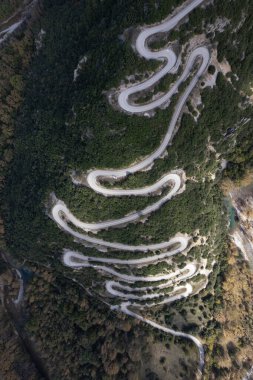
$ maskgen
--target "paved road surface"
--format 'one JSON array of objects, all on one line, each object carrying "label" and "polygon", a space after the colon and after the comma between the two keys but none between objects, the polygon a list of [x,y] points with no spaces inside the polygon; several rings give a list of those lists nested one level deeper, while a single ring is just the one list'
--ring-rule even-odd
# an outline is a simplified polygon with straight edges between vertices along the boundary
[{"label": "paved road surface", "polygon": [[[182,74],[168,92],[157,99],[145,104],[137,104],[131,103],[130,96],[144,90],[148,90],[167,74],[177,72],[180,61],[173,50],[168,48],[158,51],[151,51],[148,47],[148,38],[157,33],[169,32],[196,7],[202,4],[205,0],[194,0],[181,7],[176,15],[156,26],[143,28],[136,41],[136,50],[144,58],[162,61],[165,65],[150,78],[143,82],[121,91],[118,98],[119,107],[125,112],[142,114],[155,109],[169,103],[172,96],[178,92],[178,87],[188,79],[189,83],[177,102],[176,106],[165,136],[157,149],[144,159],[128,167],[115,170],[93,170],[87,173],[86,180],[88,186],[97,193],[107,197],[142,196],[152,196],[158,193],[165,187],[169,187],[167,194],[143,210],[134,212],[119,219],[95,222],[91,223],[83,222],[76,218],[62,201],[58,200],[52,208],[52,218],[65,232],[73,236],[76,241],[82,244],[95,246],[98,250],[110,250],[134,252],[149,252],[146,257],[140,258],[122,259],[118,258],[86,256],[79,252],[73,251],[66,248],[63,255],[63,263],[73,269],[94,268],[110,280],[105,279],[105,289],[109,297],[116,297],[121,301],[118,305],[110,306],[114,310],[119,310],[130,316],[138,319],[164,332],[189,339],[196,344],[199,351],[199,371],[202,371],[204,364],[204,350],[200,341],[194,336],[173,330],[163,326],[140,315],[133,310],[169,303],[187,297],[192,294],[193,290],[189,280],[201,272],[197,263],[187,263],[183,269],[176,268],[174,272],[166,273],[162,272],[154,276],[138,276],[122,272],[114,267],[125,266],[133,268],[157,263],[162,260],[168,260],[171,256],[185,252],[189,248],[190,236],[177,236],[160,243],[144,245],[133,245],[107,241],[91,235],[88,232],[97,232],[103,229],[119,227],[138,220],[158,210],[165,203],[184,190],[183,171],[175,173],[169,173],[152,185],[135,189],[107,188],[100,182],[105,180],[114,181],[123,179],[132,174],[151,168],[155,160],[162,157],[171,142],[175,132],[175,128],[179,120],[186,102],[189,96],[208,66],[210,59],[210,54],[208,48],[204,46],[197,47],[189,55]],[[146,286],[139,287],[137,282],[144,282]],[[193,74],[193,66],[197,68]],[[112,276],[116,280],[111,280]]]}]

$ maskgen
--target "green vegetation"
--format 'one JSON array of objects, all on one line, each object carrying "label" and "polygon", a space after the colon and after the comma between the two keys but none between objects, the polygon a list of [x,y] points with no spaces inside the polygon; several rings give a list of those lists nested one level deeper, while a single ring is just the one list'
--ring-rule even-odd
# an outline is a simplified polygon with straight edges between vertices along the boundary
[{"label": "green vegetation", "polygon": [[[135,373],[139,360],[134,361],[129,349],[140,338],[145,343],[144,332],[137,326],[131,327],[128,320],[111,321],[114,317],[107,308],[82,296],[77,287],[62,276],[69,276],[90,287],[97,275],[95,271],[90,269],[75,273],[61,264],[60,256],[65,246],[96,256],[96,250],[81,247],[59,229],[49,217],[46,206],[52,192],[65,203],[78,218],[90,222],[120,217],[133,210],[139,210],[159,198],[106,198],[98,195],[89,189],[75,186],[71,183],[70,172],[74,169],[80,172],[95,168],[114,168],[128,165],[153,151],[158,146],[166,131],[176,102],[176,96],[168,110],[158,110],[152,119],[126,115],[110,106],[105,92],[118,87],[126,76],[154,71],[158,66],[137,56],[131,47],[132,29],[121,35],[129,27],[152,23],[165,18],[178,1],[161,0],[156,7],[154,0],[109,0],[105,1],[91,0],[75,2],[68,0],[45,0],[42,18],[30,31],[1,51],[0,79],[1,161],[1,183],[6,242],[10,252],[18,258],[39,265],[34,269],[41,274],[33,278],[27,295],[28,329],[39,342],[40,347],[50,360],[53,369],[62,360],[54,375],[54,379],[126,378],[127,373]],[[219,72],[214,89],[207,87],[201,91],[202,105],[197,123],[189,113],[182,116],[180,126],[166,157],[156,161],[151,171],[137,174],[126,179],[121,185],[125,187],[135,187],[154,182],[172,169],[184,169],[188,178],[185,192],[168,203],[148,219],[145,224],[131,224],[125,228],[101,232],[98,236],[109,240],[135,244],[166,241],[177,232],[192,234],[198,230],[200,235],[207,237],[207,245],[195,248],[187,254],[190,260],[207,259],[209,269],[215,259],[216,264],[208,286],[201,294],[151,313],[152,318],[164,315],[169,326],[202,335],[207,340],[213,338],[213,330],[220,332],[219,320],[212,321],[211,317],[218,309],[222,299],[222,284],[227,267],[225,239],[226,223],[219,183],[223,175],[220,169],[220,157],[229,160],[225,175],[236,179],[252,166],[253,147],[252,142],[253,109],[247,96],[251,94],[252,73],[250,69],[253,57],[251,46],[253,9],[250,0],[235,1],[216,0],[206,9],[196,9],[181,29],[171,32],[170,39],[179,39],[179,43],[186,43],[193,34],[201,33],[219,17],[231,20],[223,31],[212,31],[208,36],[211,46],[218,44],[218,58],[221,62],[225,57],[231,65],[233,72],[224,76]],[[41,50],[33,55],[32,66],[28,68],[34,48],[33,36],[37,34],[42,27],[46,32]],[[137,273],[154,274],[166,269],[164,262],[139,269]],[[83,54],[88,58],[81,71],[77,81],[73,83],[73,72]],[[4,1],[0,6],[0,20],[13,11],[9,6],[17,3]],[[171,83],[172,76],[167,76],[154,90],[165,91]],[[186,256],[179,255],[173,258],[171,265],[184,266]],[[41,264],[52,266],[54,275],[41,271]],[[166,36],[162,42],[157,41],[152,45],[159,48],[166,43]],[[130,253],[119,252],[118,257],[131,257]],[[210,65],[209,74],[214,74],[214,66]],[[5,184],[6,166],[10,169]],[[194,112],[192,104],[188,102],[189,111]],[[241,23],[244,11],[248,17]],[[5,232],[0,221],[1,235]],[[217,348],[218,356],[222,354],[221,348]],[[195,281],[204,281],[200,275]],[[57,330],[65,331],[60,337]],[[141,97],[141,103],[149,98]],[[120,340],[126,345],[123,350]],[[216,299],[212,296],[215,288]]]},{"label": "green vegetation", "polygon": [[36,337],[37,344],[49,367],[49,376],[56,380],[65,379],[85,380],[96,379],[108,379],[118,378],[124,380],[137,373],[141,358],[144,353],[148,337],[147,331],[143,329],[132,320],[131,321],[123,315],[116,316],[105,306],[101,302],[97,302],[94,298],[90,299],[78,285],[55,273],[47,270],[43,270],[34,267],[35,275],[27,290],[27,311],[29,315],[29,321],[27,328],[30,335]]},{"label": "green vegetation", "polygon": [[[144,20],[141,14],[144,5],[139,3],[134,12],[129,2],[124,13],[118,11],[119,4],[114,2],[109,11],[108,4],[94,6],[91,12],[89,3],[72,6],[67,2],[45,3],[49,10],[42,21],[43,28],[47,31],[44,48],[34,59],[32,68],[27,79],[24,104],[17,120],[15,154],[6,190],[8,200],[7,231],[8,245],[13,251],[37,260],[43,259],[51,253],[60,252],[65,243],[72,244],[71,239],[62,234],[45,213],[45,204],[50,192],[54,191],[58,197],[64,200],[74,213],[81,218],[92,221],[120,216],[134,209],[140,209],[148,203],[149,199],[106,199],[95,194],[89,189],[76,188],[71,184],[69,173],[71,169],[87,170],[93,167],[117,167],[130,163],[154,150],[165,133],[172,110],[158,111],[154,118],[146,119],[136,116],[127,116],[111,107],[102,92],[119,84],[119,80],[128,74],[132,74],[134,66],[140,71],[148,66],[146,62],[138,58],[128,43],[122,43],[117,37],[130,23],[129,17],[131,13],[131,24],[141,24]],[[145,234],[158,241],[179,231],[190,232],[202,225],[203,233],[207,233],[208,225],[217,223],[213,214],[218,215],[218,209],[214,199],[218,199],[216,187],[209,181],[202,185],[194,183],[187,185],[187,191],[150,218],[145,230]],[[180,167],[185,169],[188,175],[196,175],[196,167],[200,167],[198,179],[217,166],[211,154],[206,163],[206,147],[208,136],[212,131],[205,125],[206,117],[204,112],[198,125],[188,116],[183,117],[182,124],[166,159],[158,161],[151,172],[139,174],[129,179],[129,186],[153,181],[173,168]],[[73,84],[73,72],[79,59],[85,52],[89,58],[77,82]],[[142,235],[143,225],[130,226],[125,234],[125,240],[137,240],[132,234],[133,229],[137,237]],[[106,31],[100,40],[96,35],[102,12]],[[151,4],[145,16],[145,23],[154,21],[153,8]],[[111,239],[121,237],[123,230],[116,230],[101,235],[109,235]],[[183,218],[185,227],[179,222],[183,219],[179,209],[189,213]],[[60,32],[64,44],[54,42]],[[154,13],[157,19],[161,18],[161,7]],[[91,130],[93,137],[87,137],[87,129]],[[195,206],[203,200],[203,207]],[[68,28],[62,28],[68,20]],[[221,126],[215,126],[216,130],[220,131]],[[59,17],[59,22],[55,23],[55,17]],[[76,119],[73,115],[72,108],[76,114]],[[210,207],[206,210],[206,202]],[[64,51],[69,51],[66,57]],[[76,27],[71,26],[70,20]],[[199,192],[199,199],[195,196]],[[31,229],[26,227],[32,225]]]},{"label": "green vegetation", "polygon": [[25,378],[31,380],[43,380],[30,358],[16,332],[8,316],[3,309],[2,305],[0,305],[0,362],[1,360],[0,375],[1,379],[17,380]]}]

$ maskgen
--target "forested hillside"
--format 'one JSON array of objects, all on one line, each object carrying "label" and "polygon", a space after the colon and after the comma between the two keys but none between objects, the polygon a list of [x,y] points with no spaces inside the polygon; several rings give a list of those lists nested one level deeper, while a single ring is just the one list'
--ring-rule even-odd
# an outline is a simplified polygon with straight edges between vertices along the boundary
[{"label": "forested hillside", "polygon": [[[107,253],[98,251],[93,247],[81,246],[55,224],[49,211],[54,197],[63,200],[77,217],[88,222],[118,218],[135,210],[140,210],[151,204],[148,197],[109,198],[98,194],[87,187],[75,186],[71,180],[73,170],[79,175],[95,168],[119,168],[129,165],[154,151],[164,137],[177,102],[184,88],[183,84],[166,109],[158,108],[152,117],[127,114],[115,107],[113,95],[121,85],[142,80],[160,68],[160,63],[140,57],[133,48],[140,26],[159,22],[168,16],[176,6],[184,4],[182,0],[85,0],[43,0],[40,13],[30,26],[0,49],[0,137],[1,247],[32,272],[24,302],[25,330],[35,341],[53,380],[98,379],[116,380],[145,378],[150,379],[179,379],[195,379],[197,354],[191,343],[160,334],[124,316],[113,313],[101,301],[109,302],[98,295],[101,288],[100,276],[93,268],[75,272],[64,266],[61,259],[64,248],[76,250],[88,255],[106,257]],[[192,46],[205,43],[212,53],[208,71],[188,100],[178,129],[164,157],[155,161],[152,170],[129,176],[120,184],[124,188],[142,187],[153,183],[171,170],[185,170],[186,190],[149,217],[146,223],[129,224],[123,229],[105,230],[97,234],[101,239],[137,245],[163,241],[177,234],[192,234],[196,245],[188,254],[190,262],[206,259],[207,267],[211,272],[208,285],[198,294],[198,286],[204,282],[200,274],[195,280],[196,295],[150,311],[148,315],[169,327],[199,336],[205,346],[207,361],[204,379],[239,379],[251,365],[251,350],[247,351],[243,339],[234,340],[235,348],[222,338],[224,331],[235,334],[231,326],[241,318],[249,336],[253,329],[253,313],[228,319],[230,278],[242,278],[248,294],[242,298],[243,286],[235,304],[237,308],[245,308],[249,300],[250,277],[247,267],[236,253],[230,258],[228,217],[220,184],[226,178],[237,180],[252,170],[253,141],[252,137],[253,117],[252,97],[253,67],[252,39],[253,5],[250,0],[216,0],[204,2],[205,8],[197,7],[177,29],[153,42],[151,47],[160,49],[171,41],[184,60]],[[185,255],[172,257],[171,262],[136,269],[138,275],[148,275],[183,267]],[[148,96],[167,91],[175,77],[169,73],[150,94],[138,94],[138,104],[150,100]],[[22,2],[4,0],[0,5],[0,21],[9,17]],[[152,349],[153,345],[170,353],[167,360]],[[128,259],[129,254],[124,251],[110,255]],[[163,193],[155,195],[154,200],[159,200]],[[223,312],[227,317],[226,324],[221,316]],[[222,358],[226,358],[226,365],[222,365]]]}]

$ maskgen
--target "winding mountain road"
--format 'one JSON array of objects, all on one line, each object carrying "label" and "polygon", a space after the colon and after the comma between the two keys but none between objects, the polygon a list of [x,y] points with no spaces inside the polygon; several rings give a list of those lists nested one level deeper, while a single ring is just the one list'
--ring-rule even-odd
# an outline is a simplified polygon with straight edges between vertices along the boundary
[{"label": "winding mountain road", "polygon": [[[30,18],[32,13],[34,9],[37,5],[38,4],[38,0],[31,0],[28,2],[24,1],[23,5],[12,15],[6,20],[0,23],[0,46],[8,40],[11,36],[14,33],[21,28],[23,24]],[[4,25],[4,29],[2,28]]]},{"label": "winding mountain road", "polygon": [[190,340],[195,344],[199,351],[199,369],[198,369],[200,376],[202,373],[202,371],[204,367],[205,361],[205,357],[203,345],[201,343],[197,338],[189,334],[183,333],[184,332],[179,332],[161,325],[140,315],[140,314],[136,313],[131,310],[129,310],[129,307],[131,307],[131,302],[126,302],[121,304],[118,308],[118,310],[122,311],[124,313],[145,323],[146,323],[159,330],[177,337],[185,338]]},{"label": "winding mountain road", "polygon": [[82,222],[76,218],[62,201],[58,201],[54,206],[52,210],[52,214],[55,221],[60,225],[64,223],[62,219],[61,215],[64,215],[67,219],[70,222],[76,227],[81,229],[87,232],[91,231],[95,232],[103,229],[107,229],[111,227],[116,227],[133,222],[139,219],[147,216],[151,213],[157,210],[165,203],[173,197],[178,194],[182,184],[181,182],[181,178],[179,174],[168,174],[160,180],[153,185],[140,189],[127,190],[117,189],[119,190],[111,189],[107,189],[106,195],[112,196],[117,190],[117,196],[121,196],[125,195],[132,196],[142,196],[153,195],[155,192],[160,191],[171,183],[173,183],[172,189],[164,196],[156,202],[151,205],[140,211],[134,212],[122,218],[98,223],[86,223]]},{"label": "winding mountain road", "polygon": [[[154,265],[162,261],[169,261],[172,256],[182,253],[186,254],[191,247],[191,237],[186,235],[178,235],[164,242],[145,245],[133,245],[107,241],[88,234],[109,228],[122,227],[129,223],[136,222],[156,211],[175,196],[184,191],[184,175],[183,171],[168,173],[155,183],[149,186],[135,189],[108,188],[100,182],[121,180],[132,174],[151,168],[155,160],[162,157],[171,142],[187,99],[208,67],[210,56],[208,48],[204,46],[199,46],[192,50],[188,57],[182,74],[169,91],[153,101],[143,104],[136,104],[131,101],[131,96],[139,92],[148,90],[167,74],[177,72],[180,61],[171,47],[158,51],[151,51],[148,47],[148,38],[158,33],[167,33],[174,28],[194,9],[206,0],[193,0],[182,6],[174,16],[158,25],[143,28],[136,40],[136,51],[143,57],[149,60],[153,59],[164,62],[164,66],[146,81],[120,91],[118,98],[118,104],[123,112],[142,115],[147,112],[169,104],[172,96],[177,93],[181,84],[189,81],[177,103],[166,133],[159,147],[147,157],[128,167],[119,169],[92,170],[86,174],[86,183],[95,192],[107,197],[142,196],[153,196],[162,191],[165,187],[169,187],[168,193],[155,202],[141,211],[137,211],[118,219],[89,223],[81,221],[73,215],[63,201],[57,199],[52,208],[51,217],[65,232],[73,236],[76,242],[102,250],[124,251],[131,252],[150,252],[145,257],[126,259],[90,256],[66,248],[63,253],[63,264],[74,269],[93,268],[109,278],[104,281],[106,297],[113,297],[119,299],[119,304],[111,306],[112,310],[117,310],[142,321],[166,333],[189,339],[196,344],[199,351],[199,371],[202,371],[204,364],[204,351],[203,346],[197,338],[189,334],[172,330],[142,316],[137,313],[132,309],[142,309],[175,301],[190,296],[194,291],[190,282],[192,278],[201,272],[199,263],[187,263],[183,269],[177,268],[173,272],[167,273],[162,271],[156,275],[142,276],[120,272],[118,266],[133,268]],[[138,286],[139,282],[147,284],[146,286]]]},{"label": "winding mountain road", "polygon": [[88,261],[104,263],[108,264],[121,265],[136,266],[145,265],[158,262],[166,259],[181,252],[185,251],[188,245],[189,239],[186,235],[182,237],[175,237],[170,239],[168,244],[167,249],[176,245],[177,245],[177,248],[171,249],[168,251],[158,254],[150,256],[145,256],[144,258],[136,259],[131,259],[123,260],[125,259],[106,258],[86,256],[77,252],[66,249],[64,251],[64,263],[67,264],[75,261],[73,260],[84,262]]}]

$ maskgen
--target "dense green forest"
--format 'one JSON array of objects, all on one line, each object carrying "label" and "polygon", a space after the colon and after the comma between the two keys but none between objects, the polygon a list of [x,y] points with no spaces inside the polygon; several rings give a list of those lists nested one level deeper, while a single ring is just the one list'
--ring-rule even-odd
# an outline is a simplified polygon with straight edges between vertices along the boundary
[{"label": "dense green forest", "polygon": [[[155,117],[150,119],[125,115],[110,107],[104,92],[119,84],[120,80],[133,73],[133,67],[138,71],[146,70],[150,64],[139,58],[132,50],[129,41],[122,42],[119,37],[127,27],[162,19],[167,15],[171,5],[162,0],[159,7],[155,8],[153,2],[142,1],[137,4],[117,2],[81,2],[73,4],[66,1],[45,1],[45,14],[40,23],[46,33],[43,47],[34,58],[31,69],[27,74],[23,106],[16,121],[15,142],[15,154],[6,188],[7,206],[6,216],[8,245],[15,252],[41,260],[52,253],[59,253],[61,246],[73,243],[64,236],[46,215],[45,206],[51,191],[66,202],[73,212],[90,221],[118,216],[135,208],[141,208],[147,204],[147,199],[105,199],[88,189],[74,187],[70,180],[70,170],[75,169],[84,171],[94,167],[119,167],[151,152],[159,143],[166,130],[172,110],[158,111]],[[251,107],[238,107],[238,101],[247,103],[220,74],[215,89],[208,88],[203,91],[202,98],[205,108],[196,124],[188,115],[184,116],[178,133],[164,160],[157,160],[154,170],[131,177],[126,185],[151,182],[171,169],[184,168],[188,176],[202,177],[216,170],[219,164],[211,151],[206,159],[206,147],[209,139],[216,145],[219,152],[224,152],[231,160],[231,167],[236,161],[234,150],[229,151],[231,138],[223,139],[229,127],[240,123],[241,118],[251,118]],[[207,179],[203,185],[190,183],[185,194],[168,204],[158,214],[149,218],[150,234],[158,240],[177,231],[182,218],[177,214],[185,203],[196,210],[194,203],[204,201],[193,219],[191,209],[186,210],[190,216],[185,218],[185,226],[179,226],[182,233],[196,228],[199,220],[205,235],[212,222],[216,224],[214,216],[220,214],[220,205],[214,200],[218,191],[215,184]],[[222,33],[216,33],[210,38],[221,43],[225,32],[227,37],[230,29],[236,26],[240,19],[240,12],[231,12],[231,6],[217,2],[205,18],[205,24],[211,23],[215,16],[234,18],[227,30]],[[190,25],[180,33],[187,36],[190,30],[196,33],[200,26],[204,11],[197,9],[191,16]],[[83,54],[89,57],[77,81],[73,83],[73,72]],[[249,133],[250,123],[236,130],[237,138],[245,140],[245,134]],[[173,214],[173,223],[156,224],[158,219]],[[240,65],[241,72],[248,72],[248,57]],[[228,43],[225,49],[221,44],[224,55],[231,50]],[[130,238],[133,227],[129,226],[126,237]],[[252,147],[244,145],[245,154]],[[107,234],[116,235],[122,233],[113,231]],[[237,60],[234,56],[233,64],[238,67]],[[193,197],[195,191],[199,193],[199,197]],[[245,160],[241,159],[239,171]],[[249,33],[244,22],[245,34]],[[134,229],[138,236],[139,227]],[[251,7],[245,0],[245,7]],[[60,22],[53,22],[56,16]],[[159,234],[153,228],[159,228]],[[123,7],[126,12],[119,12]],[[246,159],[245,166],[250,164]],[[100,33],[101,27],[105,33]]]},{"label": "dense green forest", "polygon": [[[28,329],[39,341],[44,351],[54,352],[52,362],[56,365],[63,345],[71,346],[80,337],[75,353],[80,359],[66,372],[66,368],[59,366],[55,378],[77,379],[84,370],[95,378],[111,379],[117,375],[122,380],[127,372],[134,373],[137,365],[120,346],[114,368],[108,364],[106,355],[112,340],[125,340],[127,346],[137,339],[134,333],[141,334],[136,325],[127,338],[117,325],[121,320],[114,322],[105,338],[106,325],[112,317],[107,308],[96,303],[93,310],[89,299],[83,306],[81,294],[67,286],[59,274],[77,279],[80,283],[90,286],[95,275],[92,270],[74,274],[61,263],[62,248],[67,247],[96,255],[96,250],[81,247],[59,229],[49,216],[50,195],[54,193],[58,198],[63,200],[77,217],[90,222],[120,217],[135,209],[141,209],[151,202],[149,198],[112,199],[98,195],[88,188],[73,186],[70,176],[71,171],[84,172],[92,168],[114,168],[129,164],[150,153],[158,146],[166,131],[178,96],[174,97],[170,108],[157,111],[154,117],[150,118],[124,114],[110,105],[107,98],[108,91],[119,86],[128,75],[137,74],[141,78],[148,71],[155,71],[158,65],[140,58],[131,47],[135,27],[163,20],[175,5],[180,5],[183,1],[169,0],[138,0],[82,0],[73,2],[69,0],[44,0],[42,15],[28,31],[1,51],[0,83],[1,121],[1,208],[4,221],[6,246],[13,256],[20,260],[26,259],[27,265],[42,264],[51,267],[55,274],[53,278],[43,273],[42,278],[34,277],[28,299],[30,318]],[[214,259],[216,264],[208,286],[200,295],[163,309],[166,324],[178,327],[178,312],[183,315],[180,323],[185,331],[198,333],[206,340],[219,325],[209,319],[222,302],[222,281],[227,269],[226,254],[227,222],[219,182],[225,177],[236,179],[252,168],[253,143],[252,137],[253,109],[250,102],[253,56],[251,46],[253,5],[250,0],[215,1],[205,9],[197,8],[181,27],[170,34],[169,39],[178,39],[180,44],[185,44],[193,36],[207,31],[209,25],[214,24],[217,18],[230,20],[224,29],[206,32],[210,49],[217,49],[219,61],[227,60],[233,70],[225,76],[219,72],[214,88],[206,87],[201,90],[200,117],[194,121],[194,107],[190,100],[187,105],[189,111],[182,116],[180,126],[166,157],[156,161],[151,171],[140,173],[126,179],[121,186],[133,187],[153,182],[172,169],[184,169],[187,176],[186,190],[150,217],[145,224],[130,224],[127,228],[101,232],[98,236],[114,241],[133,243],[167,240],[178,232],[190,234],[197,230],[201,236],[207,236],[208,245],[191,250],[189,259],[207,258],[209,267]],[[0,20],[11,14],[18,2],[4,1],[0,6]],[[52,316],[60,331],[66,326],[66,333],[60,340],[49,320]],[[83,55],[87,57],[77,79],[73,80],[74,71]],[[41,48],[36,50],[35,40],[42,28],[45,32]],[[169,78],[154,91],[163,91],[171,83]],[[221,157],[229,161],[226,170],[221,171]],[[73,355],[69,352],[66,361],[73,363]],[[176,257],[173,261],[182,265],[182,258]],[[159,49],[167,40],[167,36],[159,44]],[[43,309],[48,319],[41,319]],[[217,299],[211,298],[214,288]],[[117,369],[122,359],[122,371]],[[161,313],[157,311],[153,314],[158,318]],[[210,65],[209,72],[214,73]]]}]

